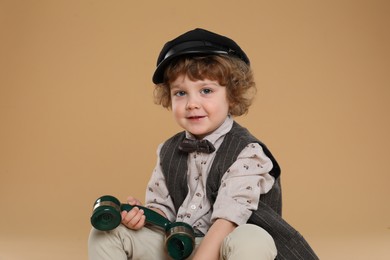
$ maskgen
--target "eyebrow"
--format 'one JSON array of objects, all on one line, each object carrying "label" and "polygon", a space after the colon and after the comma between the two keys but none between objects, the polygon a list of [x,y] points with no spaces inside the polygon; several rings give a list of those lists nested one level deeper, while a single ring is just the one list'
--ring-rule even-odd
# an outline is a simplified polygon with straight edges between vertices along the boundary
[{"label": "eyebrow", "polygon": [[[203,82],[198,85],[195,86],[199,86],[201,87],[207,85],[222,86],[217,82],[215,82],[211,81],[207,82],[201,81]],[[171,84],[170,87],[171,91],[173,89],[179,88],[182,88],[182,85],[180,84]]]}]

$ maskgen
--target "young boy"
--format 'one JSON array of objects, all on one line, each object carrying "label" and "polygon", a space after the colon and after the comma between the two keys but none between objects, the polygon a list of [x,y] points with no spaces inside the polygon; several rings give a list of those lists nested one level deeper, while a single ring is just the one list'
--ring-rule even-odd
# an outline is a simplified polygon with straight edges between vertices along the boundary
[{"label": "young boy", "polygon": [[[153,80],[156,85],[155,92],[155,102],[171,110],[176,121],[184,130],[169,139],[158,147],[158,159],[146,192],[146,206],[172,221],[185,222],[192,226],[196,235],[196,248],[190,258],[196,260],[241,259],[319,259],[301,235],[281,218],[280,168],[277,162],[265,145],[234,121],[233,117],[245,114],[251,104],[256,89],[248,57],[236,42],[224,36],[201,29],[195,29],[181,35],[165,44],[158,58]],[[122,212],[122,225],[112,231],[105,232],[92,229],[89,240],[89,257],[94,260],[103,259],[168,259],[164,245],[164,233],[145,225],[145,215],[142,209],[135,207],[128,212]],[[141,205],[138,199],[129,196],[128,203],[132,205]]]}]

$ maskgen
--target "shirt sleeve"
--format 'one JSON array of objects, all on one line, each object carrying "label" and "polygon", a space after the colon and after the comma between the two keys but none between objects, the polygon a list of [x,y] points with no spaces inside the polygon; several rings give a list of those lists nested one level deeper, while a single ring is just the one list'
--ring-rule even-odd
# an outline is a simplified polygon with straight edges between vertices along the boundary
[{"label": "shirt sleeve", "polygon": [[235,161],[227,171],[222,178],[221,183],[214,206],[214,210],[211,219],[212,222],[219,218],[228,220],[238,225],[244,224],[247,222],[253,211],[257,209],[261,194],[267,193],[272,187],[275,181],[274,177],[269,174],[273,166],[272,161],[265,154],[261,146],[257,143],[252,143],[245,147]]},{"label": "shirt sleeve", "polygon": [[174,205],[170,195],[169,194],[165,179],[160,163],[160,152],[163,144],[160,144],[157,150],[157,162],[147,186],[145,201],[145,206],[149,208],[155,208],[161,210],[166,216],[167,220],[174,221],[176,218],[176,213]]}]

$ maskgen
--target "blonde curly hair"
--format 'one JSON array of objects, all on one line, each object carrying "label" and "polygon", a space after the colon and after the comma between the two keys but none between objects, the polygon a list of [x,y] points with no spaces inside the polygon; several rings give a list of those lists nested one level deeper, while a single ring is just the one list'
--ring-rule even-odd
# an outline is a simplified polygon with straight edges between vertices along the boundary
[{"label": "blonde curly hair", "polygon": [[177,58],[170,63],[165,70],[163,83],[155,85],[154,96],[155,103],[171,110],[171,101],[170,84],[174,81],[181,75],[186,75],[192,81],[208,79],[217,81],[222,86],[226,87],[227,93],[227,98],[229,102],[229,113],[233,116],[239,116],[247,113],[250,106],[256,93],[256,86],[251,68],[244,62],[240,59],[235,57],[221,54],[223,55],[193,56],[182,56]]}]

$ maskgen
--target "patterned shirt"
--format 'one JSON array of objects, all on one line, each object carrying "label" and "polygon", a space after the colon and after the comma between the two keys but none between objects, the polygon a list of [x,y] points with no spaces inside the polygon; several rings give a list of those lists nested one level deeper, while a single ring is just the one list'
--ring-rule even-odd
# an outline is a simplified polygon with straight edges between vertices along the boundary
[{"label": "patterned shirt", "polygon": [[[199,231],[205,234],[216,219],[220,218],[228,220],[238,225],[245,224],[251,215],[253,210],[256,210],[259,201],[260,195],[268,192],[272,187],[275,180],[269,173],[273,166],[271,160],[265,155],[261,146],[256,143],[252,143],[242,150],[237,159],[226,172],[222,178],[221,183],[216,200],[213,206],[209,202],[205,193],[207,177],[216,154],[216,151],[210,154],[195,152],[189,154],[187,163],[188,165],[187,180],[189,191],[183,203],[177,213],[165,183],[165,179],[160,164],[160,151],[163,144],[160,144],[157,150],[158,160],[148,185],[146,193],[146,206],[159,209],[163,212],[170,221],[176,221],[185,222],[193,226],[195,230]],[[229,115],[222,125],[212,133],[204,138],[211,142],[217,151],[223,141],[225,135],[231,130],[233,124],[233,120]],[[186,132],[186,137],[192,139],[196,139],[192,134]]]}]

